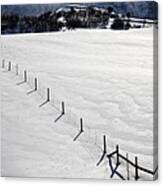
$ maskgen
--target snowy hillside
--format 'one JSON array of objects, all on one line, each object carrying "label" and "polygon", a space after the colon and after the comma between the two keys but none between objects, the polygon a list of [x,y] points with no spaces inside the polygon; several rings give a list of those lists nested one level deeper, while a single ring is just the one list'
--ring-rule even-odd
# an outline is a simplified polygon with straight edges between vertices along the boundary
[{"label": "snowy hillside", "polygon": [[[131,158],[138,156],[141,165],[151,170],[155,169],[153,162],[153,51],[153,28],[137,30],[123,31],[99,30],[80,30],[64,32],[37,34],[14,35],[2,36],[1,41],[2,58],[15,63],[19,64],[39,78],[40,83],[54,90],[54,95],[60,100],[65,101],[67,110],[69,109],[79,118],[84,117],[84,132],[78,141],[73,142],[73,138],[77,132],[77,128],[73,124],[73,119],[68,122],[63,118],[57,123],[53,123],[58,114],[56,110],[49,104],[39,109],[38,106],[41,102],[41,98],[35,93],[29,96],[25,94],[30,90],[27,85],[15,86],[19,79],[13,74],[2,72],[2,130],[3,147],[2,162],[2,170],[3,174],[27,176],[68,177],[74,177],[109,178],[110,176],[107,160],[97,167],[96,164],[100,157],[101,153],[101,137],[105,134],[107,138],[108,153],[118,144],[122,153],[128,152]],[[88,145],[90,137],[100,148],[95,149],[94,146],[83,146],[82,140],[88,140]],[[151,175],[143,174],[141,179],[152,179]]]}]

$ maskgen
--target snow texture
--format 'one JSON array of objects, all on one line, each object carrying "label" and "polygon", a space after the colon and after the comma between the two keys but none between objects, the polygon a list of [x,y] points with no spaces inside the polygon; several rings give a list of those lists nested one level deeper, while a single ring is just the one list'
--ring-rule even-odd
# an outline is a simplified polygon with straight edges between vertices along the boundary
[{"label": "snow texture", "polygon": [[[107,135],[107,149],[108,153],[115,150],[115,145],[119,144],[122,155],[128,153],[131,160],[138,156],[140,165],[154,171],[153,158],[153,58],[153,29],[149,28],[136,30],[122,31],[100,30],[96,29],[92,30],[81,30],[52,33],[37,34],[11,35],[1,37],[1,43],[2,58],[15,64],[19,64],[23,69],[26,69],[32,81],[34,77],[38,77],[38,84],[43,87],[42,94],[42,98],[37,92],[27,95],[31,88],[25,83],[20,85],[16,85],[23,78],[12,73],[2,70],[1,74],[2,92],[2,176],[46,177],[87,178],[110,178],[110,170],[108,164],[108,160],[106,158],[98,168],[96,165],[102,153],[102,139],[103,135]],[[37,107],[43,102],[46,88],[50,88],[52,97],[59,101],[64,101],[66,105],[66,115],[55,123],[54,121],[60,113],[57,109],[53,107],[58,102],[48,103],[42,107]],[[84,133],[73,143],[73,139],[79,130],[79,119],[82,117],[84,121]],[[152,179],[151,175],[141,173],[141,180]],[[122,163],[120,171],[126,178],[125,164]],[[131,180],[134,176],[134,171],[131,167]]]}]

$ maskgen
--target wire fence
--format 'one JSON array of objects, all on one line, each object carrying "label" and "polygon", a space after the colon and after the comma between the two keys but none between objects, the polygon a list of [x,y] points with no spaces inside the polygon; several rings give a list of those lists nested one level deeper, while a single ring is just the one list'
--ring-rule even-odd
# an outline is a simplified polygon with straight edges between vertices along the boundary
[{"label": "wire fence", "polygon": [[[139,172],[140,174],[140,171],[144,172],[144,173],[152,175],[153,178],[156,178],[157,176],[158,167],[157,165],[153,172],[153,170],[150,170],[144,167],[139,165],[138,158],[139,157],[135,156],[134,161],[134,162],[129,159],[129,156],[127,152],[126,156],[125,156],[120,153],[119,145],[117,145],[115,150],[107,155],[108,161],[109,161],[109,165],[111,170],[111,174],[110,177],[112,178],[115,174],[121,178],[123,180],[125,180],[124,176],[118,171],[118,167],[119,167],[122,161],[126,163],[127,180],[130,180],[130,169],[132,166],[132,171],[134,171],[134,179],[137,181],[140,177]],[[115,168],[113,168],[112,161],[112,157],[114,157],[115,155],[116,161],[115,165],[116,164]]]},{"label": "wire fence", "polygon": [[[62,100],[58,99],[59,95],[57,95],[55,89],[50,87],[45,86],[45,85],[41,79],[34,75],[34,73],[30,72],[22,65],[15,64],[10,62],[6,62],[5,60],[2,60],[2,69],[5,71],[11,72],[12,73],[19,78],[17,85],[20,85],[26,83],[28,84],[30,88],[28,92],[27,93],[28,95],[34,93],[32,92],[37,92],[40,97],[43,101],[37,106],[39,107],[43,107],[48,103],[58,112],[58,116],[57,117],[53,119],[56,124],[61,120],[63,122],[68,124],[68,125],[73,127],[76,131],[75,133],[73,132],[70,134],[74,142],[78,141],[85,150],[90,154],[94,153],[94,159],[97,159],[103,149],[100,146],[101,142],[101,138],[98,134],[98,130],[96,129],[91,129],[88,124],[86,126],[85,120],[86,119],[81,116],[77,115],[73,112],[71,107],[66,103]],[[81,118],[82,120],[82,129],[81,126]]]},{"label": "wire fence", "polygon": [[[7,62],[3,59],[1,68],[2,67],[3,71],[7,71],[12,73],[19,78],[19,82],[16,84],[19,85],[26,83],[28,84],[30,88],[28,92],[27,91],[27,95],[37,92],[43,102],[38,105],[38,107],[43,107],[48,103],[58,112],[58,116],[57,117],[53,119],[54,123],[58,123],[60,120],[64,123],[68,124],[68,126],[71,126],[74,130],[69,134],[74,142],[76,142],[80,143],[81,147],[87,152],[90,157],[95,163],[96,166],[99,166],[103,160],[107,157],[111,158],[111,155],[107,156],[107,151],[112,149],[115,147],[110,145],[108,147],[107,143],[108,145],[108,139],[106,139],[105,135],[105,131],[100,130],[91,128],[89,125],[82,116],[77,115],[73,112],[71,107],[64,102],[64,100],[57,99],[61,96],[56,94],[56,92],[54,88],[49,87],[45,86],[45,85],[42,80],[38,78],[35,74],[30,71],[30,72],[22,65],[11,63],[11,61]],[[112,174],[114,175],[113,172],[116,171],[111,169]],[[113,164],[109,164],[109,168]],[[117,153],[117,151],[116,150],[113,154]],[[109,162],[111,162],[111,159],[109,159]],[[121,155],[118,156],[121,157]]]}]

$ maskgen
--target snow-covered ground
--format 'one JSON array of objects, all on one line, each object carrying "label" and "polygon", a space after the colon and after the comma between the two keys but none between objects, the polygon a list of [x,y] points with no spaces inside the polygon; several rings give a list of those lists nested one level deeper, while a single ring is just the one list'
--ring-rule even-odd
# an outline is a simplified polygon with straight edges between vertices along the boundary
[{"label": "snow-covered ground", "polygon": [[[64,100],[67,108],[71,110],[76,116],[84,118],[84,125],[85,133],[83,133],[78,141],[73,142],[73,137],[77,132],[77,128],[71,125],[71,121],[67,122],[63,118],[55,125],[54,120],[58,113],[54,109],[50,104],[40,108],[38,106],[42,99],[36,93],[27,96],[26,93],[29,89],[28,85],[15,86],[19,79],[13,74],[2,72],[2,175],[23,176],[72,177],[109,178],[110,174],[106,159],[101,166],[96,167],[96,163],[100,157],[101,149],[94,146],[102,146],[100,140],[104,134],[107,136],[107,142],[108,152],[114,151],[116,144],[119,144],[122,154],[128,152],[132,161],[135,155],[139,157],[139,164],[151,170],[155,169],[153,162],[153,28],[123,31],[100,30],[96,29],[92,30],[81,30],[51,33],[37,34],[11,35],[1,37],[1,44],[2,58],[21,65],[37,76],[42,84],[55,90],[55,94],[59,100]],[[151,179],[151,176],[143,174],[141,179]],[[87,139],[87,148],[81,141]],[[95,145],[91,146],[92,141]]]}]

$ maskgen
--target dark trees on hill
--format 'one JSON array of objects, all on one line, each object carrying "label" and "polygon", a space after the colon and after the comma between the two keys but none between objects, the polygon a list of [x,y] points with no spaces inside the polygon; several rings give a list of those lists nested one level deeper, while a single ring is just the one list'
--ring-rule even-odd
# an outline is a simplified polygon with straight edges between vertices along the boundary
[{"label": "dark trees on hill", "polygon": [[[17,25],[19,20],[19,16],[16,14],[12,15],[8,15],[4,14],[4,16],[3,14],[1,18],[2,22],[2,26],[5,26],[5,28],[12,29],[14,29]],[[2,28],[3,30],[3,27]]]},{"label": "dark trees on hill", "polygon": [[[83,9],[76,11],[75,7],[70,7],[69,11],[60,10],[62,11],[53,11],[55,12],[49,11],[44,13],[38,16],[20,16],[11,14],[9,15],[3,14],[1,19],[2,21],[1,28],[2,34],[5,33],[22,33],[37,32],[58,31],[62,29],[63,27],[67,27],[67,29],[84,28],[106,28],[111,18],[114,19],[112,26],[111,24],[111,29],[128,29],[131,27],[130,22],[131,13],[129,12],[124,16],[120,17],[116,14],[115,13],[113,7],[110,6],[106,9],[102,9],[97,7],[91,6],[89,6],[83,10]],[[127,19],[124,18],[126,17]]]},{"label": "dark trees on hill", "polygon": [[109,6],[107,9],[108,11],[109,16],[113,11],[113,8]]},{"label": "dark trees on hill", "polygon": [[123,20],[118,17],[116,18],[115,19],[112,25],[111,24],[111,29],[117,30],[121,30],[124,29],[124,24]]},{"label": "dark trees on hill", "polygon": [[81,28],[82,26],[82,22],[78,19],[69,19],[68,21],[67,19],[66,27],[69,29]]},{"label": "dark trees on hill", "polygon": [[126,15],[128,19],[131,17],[131,13],[129,12],[128,11]]}]

